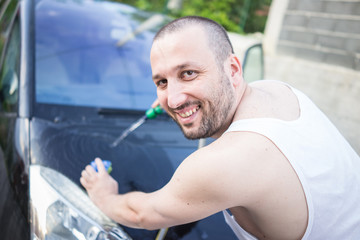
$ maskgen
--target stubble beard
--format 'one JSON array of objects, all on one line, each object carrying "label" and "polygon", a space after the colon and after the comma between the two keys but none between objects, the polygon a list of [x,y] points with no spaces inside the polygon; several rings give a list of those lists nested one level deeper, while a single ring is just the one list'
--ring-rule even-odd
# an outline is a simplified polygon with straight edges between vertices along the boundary
[{"label": "stubble beard", "polygon": [[[201,111],[202,115],[199,128],[194,129],[190,129],[194,124],[192,123],[184,125],[180,124],[173,115],[172,117],[181,129],[185,137],[192,140],[197,139],[211,137],[220,131],[228,118],[229,113],[232,108],[234,103],[234,99],[235,95],[230,86],[230,82],[224,73],[219,86],[221,89],[214,91],[211,97],[213,100],[205,100],[202,104],[199,101],[200,109],[197,111]],[[205,108],[205,103],[207,103],[208,108]]]}]

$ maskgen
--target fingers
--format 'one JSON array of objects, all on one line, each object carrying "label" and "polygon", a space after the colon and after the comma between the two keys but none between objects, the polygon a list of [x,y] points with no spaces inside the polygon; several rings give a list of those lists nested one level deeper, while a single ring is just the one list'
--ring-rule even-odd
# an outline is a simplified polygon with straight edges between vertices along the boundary
[{"label": "fingers", "polygon": [[151,107],[153,108],[157,107],[160,103],[158,99],[157,99],[152,103]]},{"label": "fingers", "polygon": [[95,160],[96,166],[97,164],[98,171],[100,174],[107,173],[107,172],[103,163],[101,159],[100,158],[96,158]]},{"label": "fingers", "polygon": [[95,175],[96,173],[95,169],[90,165],[87,165],[84,170],[85,170],[90,177]]},{"label": "fingers", "polygon": [[104,174],[108,174],[102,161],[100,158],[96,158],[95,161],[98,171],[97,173],[94,168],[90,165],[87,165],[83,171],[81,173],[80,183],[87,189],[91,188],[91,187],[97,180],[99,176]]},{"label": "fingers", "polygon": [[82,172],[81,171],[81,176],[86,179],[89,179],[93,177],[96,173],[94,169],[89,165],[88,164]]},{"label": "fingers", "polygon": [[95,172],[91,170],[92,168],[93,167],[86,166],[86,168],[81,172],[81,176],[80,181],[82,185],[86,188],[88,188],[90,185],[91,184],[94,173]]},{"label": "fingers", "polygon": [[86,188],[89,188],[94,180],[94,176],[95,177],[97,173],[96,172],[91,165],[87,165],[83,171],[81,173],[80,183]]},{"label": "fingers", "polygon": [[86,179],[87,178],[81,177],[80,180],[80,182],[84,188],[88,189],[90,186],[90,185]]}]

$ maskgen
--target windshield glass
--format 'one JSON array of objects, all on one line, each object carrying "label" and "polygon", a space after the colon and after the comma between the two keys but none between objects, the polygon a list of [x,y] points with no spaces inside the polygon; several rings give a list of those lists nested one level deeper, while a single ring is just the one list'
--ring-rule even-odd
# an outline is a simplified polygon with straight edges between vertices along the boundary
[{"label": "windshield glass", "polygon": [[151,79],[150,57],[150,50],[153,37],[159,27],[166,21],[162,15],[149,15],[128,6],[115,3],[96,1],[43,0],[37,2],[36,7],[35,26],[36,56],[36,102],[39,103],[108,108],[141,110],[147,109],[156,98],[156,89]]}]

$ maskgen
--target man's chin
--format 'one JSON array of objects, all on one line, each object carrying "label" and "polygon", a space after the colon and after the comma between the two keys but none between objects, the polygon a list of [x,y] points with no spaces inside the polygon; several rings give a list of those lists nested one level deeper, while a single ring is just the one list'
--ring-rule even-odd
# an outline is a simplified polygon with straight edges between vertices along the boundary
[{"label": "man's chin", "polygon": [[204,137],[201,136],[192,134],[188,134],[183,132],[185,137],[190,140],[196,140]]},{"label": "man's chin", "polygon": [[184,135],[187,139],[193,140],[201,138],[201,137],[196,129],[191,129],[190,126],[184,126],[179,124],[180,127]]},{"label": "man's chin", "polygon": [[199,127],[193,126],[195,125],[194,123],[180,124],[177,120],[173,118],[178,125],[182,131],[185,137],[190,140],[194,140],[206,137],[206,133],[202,133],[199,131]]},{"label": "man's chin", "polygon": [[205,134],[200,132],[199,129],[192,129],[192,130],[184,128],[183,126],[182,128],[181,128],[184,135],[187,139],[194,140],[202,138],[206,138],[206,132]]}]

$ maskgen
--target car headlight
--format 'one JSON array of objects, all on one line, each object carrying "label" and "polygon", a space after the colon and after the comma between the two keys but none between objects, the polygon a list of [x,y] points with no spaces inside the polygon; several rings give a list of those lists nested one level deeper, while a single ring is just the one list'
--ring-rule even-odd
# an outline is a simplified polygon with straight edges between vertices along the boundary
[{"label": "car headlight", "polygon": [[58,240],[62,239],[71,240],[75,239],[86,240],[131,239],[120,227],[117,223],[112,220],[105,215],[92,203],[90,199],[84,191],[65,176],[54,170],[49,168],[33,164],[30,168],[30,195],[31,217],[31,229],[32,239],[47,240]]}]

